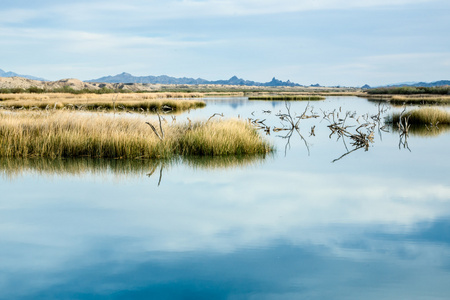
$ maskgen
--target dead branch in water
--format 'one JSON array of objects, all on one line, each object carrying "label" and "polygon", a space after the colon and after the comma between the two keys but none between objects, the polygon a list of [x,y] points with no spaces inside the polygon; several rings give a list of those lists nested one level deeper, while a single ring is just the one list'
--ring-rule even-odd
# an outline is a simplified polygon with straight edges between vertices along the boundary
[{"label": "dead branch in water", "polygon": [[[350,132],[350,128],[354,127],[356,126],[345,125],[348,118],[355,119],[355,115],[348,111],[347,111],[344,118],[339,117],[339,112],[342,112],[341,108],[338,113],[336,110],[328,114],[324,113],[323,119],[328,120],[331,124],[327,126],[331,131],[329,138],[336,134],[338,140],[342,138],[342,140],[347,151],[347,152],[342,155],[338,158],[331,162],[335,162],[341,159],[347,155],[355,151],[364,148],[366,152],[374,141],[374,130],[376,126],[376,123],[370,122],[368,114],[362,116],[362,117],[366,122],[362,124],[358,122],[361,116],[357,118],[356,121],[359,125],[355,130],[355,132]],[[354,149],[349,149],[345,141],[346,137],[351,140],[351,145]],[[371,118],[372,120],[381,118],[377,115]],[[381,112],[379,109],[379,115]]]}]

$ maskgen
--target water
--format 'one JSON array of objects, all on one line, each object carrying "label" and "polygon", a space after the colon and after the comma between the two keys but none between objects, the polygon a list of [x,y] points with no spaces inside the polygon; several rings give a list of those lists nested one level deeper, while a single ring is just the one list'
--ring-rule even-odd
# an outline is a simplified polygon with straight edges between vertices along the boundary
[{"label": "water", "polygon": [[[300,120],[300,132],[304,140],[295,131],[285,149],[287,140],[276,136],[288,134],[285,130],[266,136],[277,148],[276,154],[263,157],[192,159],[174,162],[94,160],[84,159],[59,161],[41,160],[1,160],[0,199],[0,299],[336,299],[447,299],[450,294],[450,233],[449,132],[444,130],[437,135],[409,135],[407,148],[399,144],[399,132],[375,131],[374,141],[366,151],[362,148],[334,161],[352,149],[349,138],[345,144],[335,134],[330,138],[329,122],[322,119],[323,112],[356,111],[358,115],[378,113],[378,104],[354,97],[330,97],[326,101],[309,103],[321,118]],[[282,127],[275,113],[287,111],[284,102],[250,102],[243,99],[209,100],[206,108],[177,116],[177,122],[189,119],[206,119],[214,113],[223,113],[225,117],[266,118],[265,124]],[[305,110],[306,103],[291,103],[290,111],[299,115]],[[310,136],[311,126],[315,126],[315,135]]]}]

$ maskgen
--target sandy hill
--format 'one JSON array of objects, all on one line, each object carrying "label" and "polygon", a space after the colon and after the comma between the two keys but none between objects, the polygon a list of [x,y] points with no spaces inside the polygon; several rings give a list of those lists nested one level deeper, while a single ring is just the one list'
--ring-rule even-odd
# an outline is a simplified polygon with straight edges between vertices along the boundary
[{"label": "sandy hill", "polygon": [[9,89],[18,88],[27,89],[31,87],[35,87],[43,89],[48,89],[50,90],[60,88],[67,86],[75,90],[80,90],[85,89],[92,90],[96,90],[100,89],[104,87],[109,88],[115,88],[112,84],[91,83],[87,83],[77,79],[64,79],[56,81],[46,81],[34,80],[21,77],[0,77],[0,88]]},{"label": "sandy hill", "polygon": [[34,80],[21,77],[0,77],[0,89],[11,89],[18,88],[27,89],[33,87],[50,90],[61,88],[66,86],[71,88],[75,90],[81,90],[85,89],[90,90],[98,90],[104,88],[112,89],[116,90],[125,89],[132,91],[147,91],[152,90],[159,89],[161,85],[157,84],[144,84],[136,83],[132,84],[116,83],[83,82],[83,81],[76,79],[63,79],[56,81],[46,81]]}]

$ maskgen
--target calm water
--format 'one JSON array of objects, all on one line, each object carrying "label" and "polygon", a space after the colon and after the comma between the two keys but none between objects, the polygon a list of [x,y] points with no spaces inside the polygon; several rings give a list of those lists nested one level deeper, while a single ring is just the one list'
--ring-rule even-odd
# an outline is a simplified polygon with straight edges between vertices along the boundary
[{"label": "calm water", "polygon": [[[86,160],[0,160],[0,299],[357,299],[448,299],[450,295],[450,132],[444,129],[434,134],[410,134],[407,146],[399,144],[399,132],[375,130],[374,141],[366,152],[364,147],[334,161],[352,149],[351,141],[329,137],[331,132],[322,116],[334,110],[342,118],[348,110],[356,116],[347,122],[354,125],[358,116],[378,113],[378,105],[355,97],[334,97],[310,105],[319,117],[300,121],[300,134],[294,131],[287,146],[286,130],[266,136],[276,147],[277,153],[263,157],[193,159],[175,162]],[[253,102],[235,99],[208,100],[206,108],[177,116],[177,122],[189,119],[207,118],[214,113],[224,113],[225,117],[264,118],[267,125],[283,127],[275,112],[287,112],[284,102]],[[291,113],[302,114],[307,103],[291,103]],[[389,108],[387,114],[400,108]]]}]

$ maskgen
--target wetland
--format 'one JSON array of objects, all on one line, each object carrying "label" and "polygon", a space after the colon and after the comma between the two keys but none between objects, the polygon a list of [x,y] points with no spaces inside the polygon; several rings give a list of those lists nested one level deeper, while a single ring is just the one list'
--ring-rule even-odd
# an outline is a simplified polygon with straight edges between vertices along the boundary
[{"label": "wetland", "polygon": [[[105,158],[67,155],[3,155],[0,159],[0,238],[1,248],[0,287],[4,298],[29,299],[378,299],[446,299],[450,292],[450,172],[450,132],[447,125],[431,121],[418,128],[401,119],[421,107],[417,105],[395,106],[387,102],[374,102],[358,96],[327,96],[319,101],[250,100],[246,97],[201,98],[205,106],[174,112],[133,111],[129,108],[119,110],[55,109],[51,106],[38,110],[3,107],[0,111],[3,120],[12,118],[16,121],[27,114],[54,115],[65,121],[82,115],[82,124],[94,124],[90,130],[104,132],[105,138],[113,136],[109,130],[118,122],[139,124],[139,132],[145,132],[145,140],[158,145],[162,142],[146,122],[151,123],[159,134],[161,126],[169,136],[170,126],[190,127],[194,124],[225,124],[232,137],[239,130],[225,122],[242,123],[262,141],[264,150],[236,155],[195,152],[183,155],[178,142],[176,155],[152,159],[131,155],[132,159],[116,159],[123,155],[115,154]],[[207,129],[202,140],[214,136],[215,130]],[[448,115],[449,107],[444,105],[437,108]],[[99,124],[98,118],[106,118],[106,123]],[[388,122],[396,115],[400,121]]]}]

